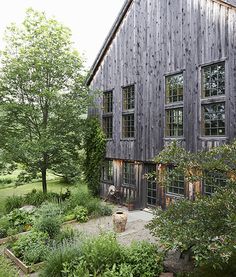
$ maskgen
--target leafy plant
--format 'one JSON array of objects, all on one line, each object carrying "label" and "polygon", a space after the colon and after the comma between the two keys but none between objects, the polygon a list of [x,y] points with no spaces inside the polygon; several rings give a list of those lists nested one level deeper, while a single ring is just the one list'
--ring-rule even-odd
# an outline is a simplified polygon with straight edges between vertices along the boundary
[{"label": "leafy plant", "polygon": [[7,216],[2,216],[0,219],[0,238],[3,238],[7,236],[8,231],[11,226],[11,224]]},{"label": "leafy plant", "polygon": [[220,267],[222,264],[227,263],[235,251],[236,216],[236,191],[233,189],[225,189],[224,191],[218,192],[211,197],[204,197],[191,201],[184,199],[173,204],[165,211],[157,210],[155,217],[148,226],[154,236],[158,237],[167,249],[180,248],[182,251],[191,249],[197,267],[208,263],[213,267]]},{"label": "leafy plant", "polygon": [[86,208],[82,206],[78,206],[76,207],[75,207],[74,211],[77,221],[83,223],[83,222],[87,222],[89,218],[88,217],[88,212],[87,208]]},{"label": "leafy plant", "polygon": [[15,268],[12,267],[12,265],[9,260],[4,257],[3,255],[0,255],[0,277],[13,277],[18,276],[18,273]]},{"label": "leafy plant", "polygon": [[46,259],[44,268],[40,275],[42,277],[49,277],[47,276],[59,277],[63,276],[62,274],[64,265],[69,263],[71,266],[76,260],[76,263],[80,263],[78,261],[80,258],[82,254],[81,248],[81,244],[80,243],[74,244],[76,243],[62,243],[62,244],[53,248],[48,254]]},{"label": "leafy plant", "polygon": [[19,239],[12,245],[12,249],[15,255],[19,258],[23,259],[23,260],[26,264],[30,264],[37,263],[43,261],[48,251],[47,243],[49,239],[48,235],[42,232],[31,232],[26,237],[26,235],[19,237]]},{"label": "leafy plant", "polygon": [[5,209],[6,213],[10,213],[12,210],[22,207],[23,203],[24,205],[24,200],[22,196],[20,196],[12,195],[14,196],[10,196],[6,198],[5,205]]},{"label": "leafy plant", "polygon": [[106,143],[105,136],[101,128],[99,120],[96,118],[89,118],[86,123],[86,127],[84,141],[84,146],[86,154],[84,164],[84,168],[85,180],[88,185],[88,187],[91,192],[93,196],[98,196],[100,191],[100,187],[101,173],[102,163],[104,159],[105,151],[105,147]]},{"label": "leafy plant", "polygon": [[127,264],[131,267],[133,276],[152,277],[158,276],[163,270],[163,254],[160,252],[158,252],[157,245],[153,244],[144,241],[142,242],[134,242],[132,243],[130,248],[126,250],[126,256],[125,260]]}]

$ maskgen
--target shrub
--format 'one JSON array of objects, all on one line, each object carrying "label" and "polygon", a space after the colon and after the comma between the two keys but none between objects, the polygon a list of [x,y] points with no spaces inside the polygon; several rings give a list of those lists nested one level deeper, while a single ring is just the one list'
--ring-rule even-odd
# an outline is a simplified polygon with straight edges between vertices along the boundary
[{"label": "shrub", "polygon": [[206,197],[200,198],[195,201],[183,200],[171,205],[166,211],[158,210],[156,213],[155,217],[148,226],[154,236],[158,237],[166,248],[173,249],[177,247],[182,251],[191,249],[197,266],[201,266],[206,264],[212,267],[220,267],[227,262],[235,251],[236,216],[236,190],[228,188],[221,192],[217,192],[211,197]]},{"label": "shrub", "polygon": [[[80,258],[82,254],[81,249],[81,245],[77,243],[78,244],[70,243],[65,243],[53,248],[48,254],[46,260],[44,268],[40,275],[42,277],[49,277],[47,276],[59,277],[63,276],[62,274],[63,268],[65,264],[69,264],[71,265],[71,267],[74,262],[79,263],[79,258]],[[69,275],[64,275],[67,276]]]},{"label": "shrub", "polygon": [[26,194],[24,198],[24,203],[28,205],[33,205],[39,207],[42,203],[46,201],[53,202],[57,203],[60,202],[60,194],[53,192],[49,192],[46,194],[41,191],[37,191],[36,189],[33,189],[31,192]]},{"label": "shrub", "polygon": [[0,178],[0,184],[2,185],[9,184],[10,184],[14,181],[10,178]]},{"label": "shrub", "polygon": [[47,243],[49,239],[48,235],[44,233],[40,232],[32,232],[28,234],[21,236],[17,241],[13,243],[12,248],[13,251],[15,255],[19,258],[23,259],[23,260],[26,264],[30,264],[37,263],[43,261],[48,251]]},{"label": "shrub", "polygon": [[10,223],[11,223],[11,227],[15,228],[18,231],[16,232],[21,232],[29,230],[31,228],[34,217],[34,215],[32,211],[31,213],[17,209],[16,209],[12,211],[7,215],[7,216]]},{"label": "shrub", "polygon": [[113,264],[118,264],[123,262],[123,248],[118,243],[114,234],[109,233],[107,234],[101,234],[100,236],[86,240],[82,247],[83,256],[83,260],[87,263],[87,268],[91,274],[97,273],[101,273],[107,268],[112,268]]},{"label": "shrub", "polygon": [[5,202],[5,209],[6,213],[10,213],[12,210],[22,207],[24,203],[24,198],[22,196],[18,196],[15,195],[7,197],[6,201]]},{"label": "shrub", "polygon": [[88,220],[88,212],[87,208],[86,208],[82,206],[77,206],[76,208],[75,206],[74,213],[78,222],[82,222],[81,223],[89,221]]},{"label": "shrub", "polygon": [[0,255],[0,277],[13,277],[18,276],[18,272],[13,268],[10,262],[11,261],[7,261],[9,260],[4,257],[5,256]]},{"label": "shrub", "polygon": [[62,212],[58,204],[48,203],[44,203],[38,211],[39,216],[35,221],[34,225],[34,229],[41,232],[47,233],[51,239],[56,237],[59,234],[61,225],[61,214]]},{"label": "shrub", "polygon": [[10,227],[11,227],[11,222],[10,224],[9,220],[7,216],[2,216],[0,219],[0,238],[3,238],[7,236],[7,233]]},{"label": "shrub", "polygon": [[132,268],[132,271],[131,271],[134,276],[151,277],[159,276],[159,275],[163,270],[163,254],[159,252],[158,253],[157,246],[148,242],[142,241],[144,242],[136,242],[132,243],[130,247],[126,251],[126,256],[125,260],[128,265]]},{"label": "shrub", "polygon": [[60,231],[60,233],[56,236],[55,240],[57,243],[61,243],[70,242],[74,241],[79,234],[79,233],[75,231],[72,227],[68,227],[68,226],[64,228]]},{"label": "shrub", "polygon": [[132,270],[133,272],[132,266],[128,264],[124,263],[123,263],[119,265],[115,264],[113,265],[112,269],[108,269],[103,273],[102,277],[133,277],[136,275],[133,275]]}]

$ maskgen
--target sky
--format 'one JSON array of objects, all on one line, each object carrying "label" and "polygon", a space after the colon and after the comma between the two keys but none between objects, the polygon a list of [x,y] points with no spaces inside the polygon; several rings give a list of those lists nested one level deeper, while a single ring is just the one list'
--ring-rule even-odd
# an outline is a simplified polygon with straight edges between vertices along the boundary
[{"label": "sky", "polygon": [[2,0],[0,12],[0,49],[2,49],[4,44],[2,39],[7,25],[13,22],[20,24],[25,17],[25,13],[26,9],[31,7],[36,10],[45,12],[48,17],[53,16],[65,26],[70,28],[72,32],[72,40],[75,44],[75,48],[82,54],[84,54],[86,61],[85,65],[88,69],[94,61],[120,10],[125,0],[8,0],[3,2]]}]

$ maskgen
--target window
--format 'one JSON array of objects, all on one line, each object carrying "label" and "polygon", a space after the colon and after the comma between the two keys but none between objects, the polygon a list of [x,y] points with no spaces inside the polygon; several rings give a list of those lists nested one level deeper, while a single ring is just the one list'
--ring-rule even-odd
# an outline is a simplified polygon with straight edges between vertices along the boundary
[{"label": "window", "polygon": [[224,95],[225,93],[225,66],[223,62],[221,63],[215,64],[203,67],[202,70],[202,96],[205,97],[211,97],[215,96]]},{"label": "window", "polygon": [[103,129],[108,139],[112,138],[113,130],[113,113],[112,115],[113,109],[113,93],[112,91],[108,91],[103,93]]},{"label": "window", "polygon": [[[151,206],[156,206],[157,204],[157,185],[156,180],[154,176],[147,178],[147,204]],[[147,173],[154,173],[156,170],[156,166],[154,165],[148,165],[147,168]]]},{"label": "window", "polygon": [[135,178],[134,163],[126,162],[124,162],[123,167],[123,184],[124,186],[133,187],[135,186]]},{"label": "window", "polygon": [[166,77],[166,83],[165,104],[165,133],[166,137],[178,137],[183,136],[183,73],[173,75],[169,76]]},{"label": "window", "polygon": [[225,104],[223,103],[218,103],[214,104],[202,105],[203,112],[204,128],[204,135],[211,136],[220,136],[225,135]]},{"label": "window", "polygon": [[202,134],[206,136],[225,136],[226,132],[225,127],[225,63],[223,62],[218,63],[202,67],[202,97],[201,101],[202,109]]},{"label": "window", "polygon": [[122,90],[123,101],[122,102],[123,109],[122,114],[122,134],[123,138],[134,138],[135,134],[134,119],[135,97],[135,94],[134,85],[132,85],[130,86],[124,87]]},{"label": "window", "polygon": [[222,174],[218,172],[219,173],[214,172],[216,173],[205,173],[205,175],[203,181],[204,193],[207,195],[211,195],[218,189],[216,188],[225,187],[227,182],[226,177]]},{"label": "window", "polygon": [[183,74],[177,74],[175,75],[166,77],[166,104],[176,102],[183,101]]},{"label": "window", "polygon": [[[177,174],[172,171],[172,172],[170,171],[174,168],[171,166],[170,166],[166,169],[169,171],[171,178],[170,182],[167,187],[167,194],[172,194],[180,196],[184,196],[185,192],[185,187],[184,176],[180,174]],[[173,172],[175,174],[170,174]]]},{"label": "window", "polygon": [[109,182],[113,182],[113,161],[111,160],[106,160],[103,165],[102,170],[102,180],[105,181]]},{"label": "window", "polygon": [[182,136],[183,134],[183,108],[175,108],[177,109],[172,109],[166,110],[166,136],[173,137]]}]

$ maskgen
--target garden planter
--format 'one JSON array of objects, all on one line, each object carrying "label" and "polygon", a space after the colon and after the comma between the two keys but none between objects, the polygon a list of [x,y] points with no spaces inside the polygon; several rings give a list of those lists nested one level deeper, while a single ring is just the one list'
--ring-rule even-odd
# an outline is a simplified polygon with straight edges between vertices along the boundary
[{"label": "garden planter", "polygon": [[122,211],[118,211],[114,213],[112,217],[113,219],[113,228],[115,232],[120,233],[125,231],[125,227],[127,222],[127,214],[124,212]]},{"label": "garden planter", "polygon": [[128,211],[133,211],[134,209],[134,203],[128,203],[127,205]]},{"label": "garden planter", "polygon": [[10,250],[6,248],[4,251],[4,254],[17,266],[26,274],[28,274],[39,270],[43,264],[43,262],[38,263],[30,266],[25,265],[22,261],[15,256]]},{"label": "garden planter", "polygon": [[27,231],[25,232],[19,233],[15,235],[10,236],[3,238],[0,239],[0,245],[4,244],[8,242],[16,239],[20,237],[18,236],[26,235],[31,231]]}]

